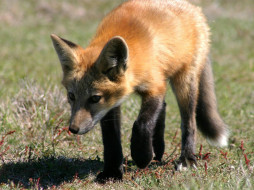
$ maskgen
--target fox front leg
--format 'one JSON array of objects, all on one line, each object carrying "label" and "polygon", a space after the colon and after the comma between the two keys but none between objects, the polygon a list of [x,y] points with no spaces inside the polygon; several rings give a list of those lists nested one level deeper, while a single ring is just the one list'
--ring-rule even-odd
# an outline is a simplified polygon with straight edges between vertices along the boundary
[{"label": "fox front leg", "polygon": [[103,183],[107,181],[108,180],[122,180],[123,172],[123,156],[121,142],[120,126],[121,124],[121,113],[120,106],[115,108],[114,108],[105,115],[104,117],[101,121],[101,126],[103,138],[104,150],[104,171],[100,173],[97,177],[97,181],[101,183]]},{"label": "fox front leg", "polygon": [[160,113],[163,108],[163,96],[162,98],[158,97],[152,97],[148,98],[143,98],[142,100],[142,104],[140,112],[138,117],[134,124],[132,131],[131,146],[131,155],[136,164],[139,168],[145,168],[151,161],[153,157],[153,135],[157,120]]},{"label": "fox front leg", "polygon": [[164,99],[164,102],[162,108],[158,117],[156,125],[154,129],[153,140],[153,146],[155,157],[153,159],[160,162],[164,153],[165,147],[164,137],[165,125],[166,108],[166,104]]}]

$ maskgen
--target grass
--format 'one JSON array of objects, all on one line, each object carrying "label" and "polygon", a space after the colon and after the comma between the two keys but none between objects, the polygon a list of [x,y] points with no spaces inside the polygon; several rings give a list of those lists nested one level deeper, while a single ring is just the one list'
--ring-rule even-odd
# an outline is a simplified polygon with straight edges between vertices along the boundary
[{"label": "grass", "polygon": [[87,45],[102,17],[113,7],[122,1],[87,0],[78,0],[73,3],[62,0],[53,2],[48,0],[44,1],[22,1],[0,1],[0,39],[1,43],[0,58],[0,99],[0,189],[34,189],[38,188],[61,189],[253,189],[254,185],[253,169],[254,165],[254,125],[254,47],[253,43],[254,35],[254,2],[250,0],[237,1],[223,0],[210,1],[192,0],[196,4],[202,6],[208,18],[212,34],[212,45],[211,54],[213,65],[219,109],[225,121],[230,126],[230,134],[229,147],[224,149],[216,148],[209,145],[202,136],[198,136],[197,148],[198,166],[197,170],[191,170],[184,172],[174,172],[174,162],[180,154],[180,119],[176,102],[170,89],[167,96],[166,145],[166,150],[162,163],[154,163],[144,170],[140,170],[133,164],[129,149],[130,145],[131,127],[138,113],[140,99],[135,96],[130,97],[123,105],[122,132],[122,142],[125,159],[125,172],[123,181],[118,183],[110,182],[102,186],[94,182],[95,177],[103,167],[103,148],[101,134],[99,126],[84,136],[75,136],[68,133],[67,129],[70,110],[66,101],[65,92],[60,83],[62,75],[60,66],[49,37],[52,32],[85,46]]}]

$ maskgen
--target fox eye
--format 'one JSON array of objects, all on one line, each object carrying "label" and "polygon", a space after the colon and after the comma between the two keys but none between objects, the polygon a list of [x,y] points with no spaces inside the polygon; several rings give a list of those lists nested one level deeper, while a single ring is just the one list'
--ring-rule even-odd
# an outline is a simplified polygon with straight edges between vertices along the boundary
[{"label": "fox eye", "polygon": [[98,103],[100,101],[101,97],[102,96],[97,95],[93,95],[90,99],[90,102],[93,103]]},{"label": "fox eye", "polygon": [[68,97],[71,101],[75,101],[75,96],[72,92],[68,92]]}]

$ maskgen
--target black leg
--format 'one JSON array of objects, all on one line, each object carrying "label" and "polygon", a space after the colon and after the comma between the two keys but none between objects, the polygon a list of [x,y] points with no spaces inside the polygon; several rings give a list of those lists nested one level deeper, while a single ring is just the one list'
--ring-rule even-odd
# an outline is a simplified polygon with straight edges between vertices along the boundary
[{"label": "black leg", "polygon": [[131,145],[131,155],[137,166],[141,168],[145,168],[151,161],[153,157],[153,150],[152,141],[154,129],[158,117],[160,113],[163,106],[163,97],[150,97],[148,98],[143,98],[142,101],[142,106],[137,120],[135,121],[132,132]]},{"label": "black leg", "polygon": [[154,160],[161,161],[162,157],[164,153],[165,147],[164,139],[165,121],[166,108],[166,104],[164,101],[162,109],[157,120],[157,122],[154,130],[153,139],[153,146],[155,155]]},{"label": "black leg", "polygon": [[120,180],[122,179],[123,171],[123,167],[122,165],[123,161],[123,157],[121,143],[120,125],[121,121],[121,113],[120,106],[115,108],[114,108],[110,111],[107,114],[101,121],[101,126],[103,138],[104,150],[104,171],[100,173],[97,177],[98,182],[104,182],[107,180],[111,179],[116,180]]}]

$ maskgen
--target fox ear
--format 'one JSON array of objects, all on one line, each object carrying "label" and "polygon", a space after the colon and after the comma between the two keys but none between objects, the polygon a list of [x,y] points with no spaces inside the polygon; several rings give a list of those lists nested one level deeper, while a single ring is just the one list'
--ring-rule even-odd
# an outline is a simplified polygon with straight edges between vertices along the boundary
[{"label": "fox ear", "polygon": [[110,80],[114,80],[118,78],[117,77],[125,72],[127,68],[128,52],[128,47],[125,41],[122,37],[118,36],[116,36],[109,40],[107,44],[104,47],[102,51],[96,64],[97,68],[104,74],[108,76]]},{"label": "fox ear", "polygon": [[79,46],[67,40],[61,38],[56,35],[52,34],[51,33],[51,38],[55,49],[57,53],[62,66],[63,71],[64,75],[73,70],[74,66],[78,63],[77,55],[75,49],[79,48],[77,47]]}]

